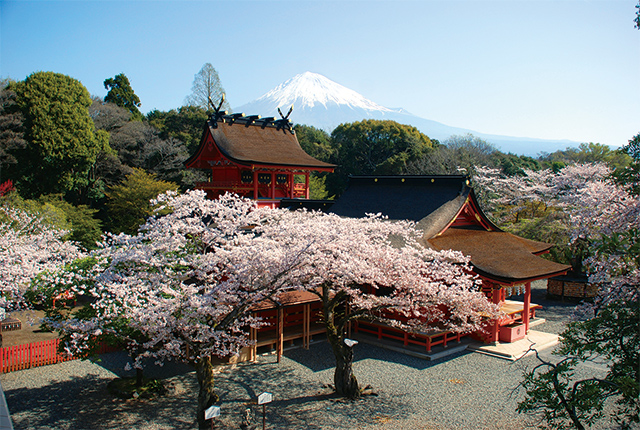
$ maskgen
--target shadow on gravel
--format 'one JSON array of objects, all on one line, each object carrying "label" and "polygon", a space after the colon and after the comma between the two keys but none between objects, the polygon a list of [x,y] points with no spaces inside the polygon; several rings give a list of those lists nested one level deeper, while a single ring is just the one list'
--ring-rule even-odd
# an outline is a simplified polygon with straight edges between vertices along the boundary
[{"label": "shadow on gravel", "polygon": [[[148,428],[151,421],[159,425],[153,428],[181,429],[191,428],[195,415],[194,396],[174,396],[170,387],[170,394],[160,398],[148,400],[122,400],[112,397],[107,391],[106,385],[110,380],[92,375],[81,377],[73,377],[65,381],[55,381],[48,385],[34,389],[24,388],[5,391],[5,395],[14,423],[15,429],[66,429],[71,430]],[[192,381],[180,381],[180,385],[194,386]]]},{"label": "shadow on gravel", "polygon": [[[173,362],[165,362],[164,365],[157,365],[153,359],[147,359],[144,364],[144,376],[148,378],[161,379],[169,378],[194,371],[194,368],[186,364]],[[115,353],[103,354],[98,356],[90,360],[99,366],[113,373],[119,377],[131,377],[135,376],[135,370],[125,371],[125,365],[131,361],[126,352],[113,352]]]},{"label": "shadow on gravel", "polygon": [[241,423],[249,410],[252,423],[262,423],[262,407],[255,404],[257,396],[263,392],[271,392],[275,400],[266,407],[266,418],[269,428],[286,429],[352,429],[375,423],[388,418],[391,414],[396,417],[404,417],[410,415],[410,409],[400,396],[391,396],[381,392],[376,395],[367,395],[357,401],[348,401],[336,396],[331,387],[316,380],[303,377],[298,369],[283,361],[283,363],[268,362],[240,364],[234,368],[217,375],[217,392],[220,396],[221,412],[227,416],[219,421],[226,428],[236,428],[233,423]]},{"label": "shadow on gravel", "polygon": [[[378,360],[395,363],[413,368],[417,370],[423,370],[436,366],[441,363],[465,355],[473,353],[465,350],[436,360],[428,360],[389,350],[370,344],[360,343],[354,347],[354,364],[367,360]],[[311,345],[309,351],[302,348],[289,350],[285,354],[286,357],[302,365],[314,372],[330,370],[335,367],[335,360],[330,345],[326,342],[319,342]]]}]

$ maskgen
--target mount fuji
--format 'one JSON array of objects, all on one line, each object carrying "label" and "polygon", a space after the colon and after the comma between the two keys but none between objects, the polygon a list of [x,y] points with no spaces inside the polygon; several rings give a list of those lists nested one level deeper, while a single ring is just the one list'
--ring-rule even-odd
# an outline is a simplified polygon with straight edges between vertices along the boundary
[{"label": "mount fuji", "polygon": [[339,84],[319,74],[306,72],[295,76],[250,103],[234,108],[234,112],[279,117],[278,108],[285,112],[292,104],[294,108],[290,117],[293,123],[310,125],[324,130],[329,133],[338,125],[367,119],[390,120],[413,126],[428,136],[442,141],[453,135],[462,135],[470,133],[487,141],[503,152],[534,156],[541,152],[553,152],[560,149],[578,146],[577,142],[566,140],[553,140],[485,134],[464,128],[454,127],[413,115],[402,109],[392,109],[377,104],[358,93]]}]

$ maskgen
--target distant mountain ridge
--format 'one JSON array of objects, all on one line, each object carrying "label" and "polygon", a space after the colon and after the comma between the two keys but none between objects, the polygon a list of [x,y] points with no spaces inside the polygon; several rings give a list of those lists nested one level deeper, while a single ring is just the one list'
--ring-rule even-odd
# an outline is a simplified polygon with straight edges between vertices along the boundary
[{"label": "distant mountain ridge", "polygon": [[491,143],[504,152],[534,156],[542,152],[552,152],[574,146],[579,146],[577,142],[566,140],[554,140],[506,136],[486,134],[463,128],[449,126],[438,122],[413,115],[403,109],[392,109],[377,104],[358,93],[339,84],[317,73],[307,72],[295,76],[250,103],[234,108],[234,112],[243,112],[247,114],[259,114],[265,117],[269,116],[280,117],[277,110],[279,106],[285,114],[291,105],[295,107],[290,117],[293,123],[311,125],[329,132],[342,123],[348,123],[368,119],[393,120],[403,124],[412,125],[428,136],[442,141],[453,135],[461,135],[470,133]]}]

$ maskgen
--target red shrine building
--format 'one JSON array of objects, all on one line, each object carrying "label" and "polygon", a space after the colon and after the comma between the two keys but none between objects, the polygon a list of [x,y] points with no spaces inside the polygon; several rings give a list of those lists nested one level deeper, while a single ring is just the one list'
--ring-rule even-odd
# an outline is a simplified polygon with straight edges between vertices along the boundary
[{"label": "red shrine building", "polygon": [[[362,217],[369,213],[380,213],[392,220],[412,220],[423,233],[423,245],[436,249],[453,249],[469,256],[475,273],[482,279],[482,289],[492,302],[499,305],[504,315],[501,319],[488,322],[485,330],[474,335],[486,342],[511,342],[524,337],[539,305],[531,303],[531,282],[565,274],[571,267],[540,258],[552,245],[525,239],[503,231],[492,223],[482,211],[467,176],[375,176],[351,177],[348,188],[337,201],[309,201],[309,176],[311,172],[332,172],[335,166],[315,159],[303,151],[286,116],[279,120],[215,112],[207,122],[199,148],[185,163],[187,167],[203,169],[211,173],[209,181],[196,184],[197,188],[205,190],[211,199],[229,191],[256,200],[259,206],[320,209],[347,217]],[[251,333],[254,345],[246,358],[254,358],[258,347],[274,347],[280,359],[284,342],[300,340],[307,348],[312,336],[323,332],[321,304],[314,294],[294,291],[262,304],[254,310],[267,324]],[[433,346],[460,340],[460,334],[438,331],[419,333],[407,333],[382,324],[357,322],[352,331],[421,347],[428,353]],[[523,301],[508,299],[524,291]]]},{"label": "red shrine building", "polygon": [[185,162],[186,167],[206,170],[210,176],[209,181],[197,183],[195,188],[205,190],[209,198],[213,199],[229,191],[257,201],[259,206],[278,207],[282,198],[309,198],[309,176],[311,172],[332,172],[335,166],[315,159],[303,151],[299,143],[288,119],[263,118],[241,114],[228,114],[215,112],[207,122],[200,145],[194,155]]},{"label": "red shrine building", "polygon": [[[351,177],[348,188],[329,210],[338,215],[350,217],[363,217],[367,213],[381,213],[391,220],[407,219],[417,222],[417,228],[423,232],[422,245],[439,250],[453,249],[470,257],[473,270],[482,280],[482,289],[492,302],[499,305],[505,317],[492,322],[485,331],[475,335],[486,342],[511,342],[524,337],[539,305],[531,303],[531,282],[565,274],[571,267],[544,259],[539,256],[548,252],[552,245],[522,238],[503,231],[492,223],[482,211],[467,176],[381,176]],[[446,344],[452,334],[437,332],[420,336],[402,333],[380,325],[359,323],[355,330],[362,329],[381,338],[386,337],[403,341],[405,345],[412,343],[424,344],[428,350],[435,344]],[[524,291],[524,301],[509,300],[510,296],[518,295]]]}]

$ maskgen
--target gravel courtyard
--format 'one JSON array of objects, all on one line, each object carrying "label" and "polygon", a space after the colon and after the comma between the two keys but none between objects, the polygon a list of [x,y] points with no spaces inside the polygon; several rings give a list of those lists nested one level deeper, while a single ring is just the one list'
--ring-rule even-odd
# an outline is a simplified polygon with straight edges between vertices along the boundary
[{"label": "gravel courtyard", "polygon": [[[309,350],[293,349],[286,352],[281,363],[277,364],[274,355],[261,356],[258,362],[223,368],[216,376],[217,391],[221,398],[221,417],[215,423],[215,429],[240,429],[249,408],[253,424],[262,429],[262,409],[252,403],[260,392],[273,392],[274,402],[266,407],[267,429],[430,429],[434,430],[495,429],[516,430],[540,427],[534,418],[517,414],[515,408],[523,393],[515,389],[522,378],[523,368],[535,365],[536,359],[529,356],[515,363],[477,353],[464,352],[435,361],[427,361],[365,344],[356,345],[355,373],[362,386],[371,385],[373,394],[353,402],[334,398],[328,385],[332,382],[334,362],[329,345],[321,341],[313,344]],[[16,429],[55,429],[76,430],[109,429],[193,429],[197,394],[196,374],[189,367],[173,365],[149,369],[146,375],[165,378],[170,388],[167,395],[151,400],[120,400],[107,393],[106,385],[112,378],[125,375],[126,354],[118,353],[101,355],[99,362],[74,361],[1,375],[0,379]],[[548,320],[535,330],[558,333],[571,312],[572,305],[545,301],[543,288],[536,287],[533,301],[546,306],[538,315]],[[588,367],[582,371],[601,373],[602,368]],[[549,357],[552,350],[545,350],[542,356]],[[611,428],[606,421],[602,428]]]}]

